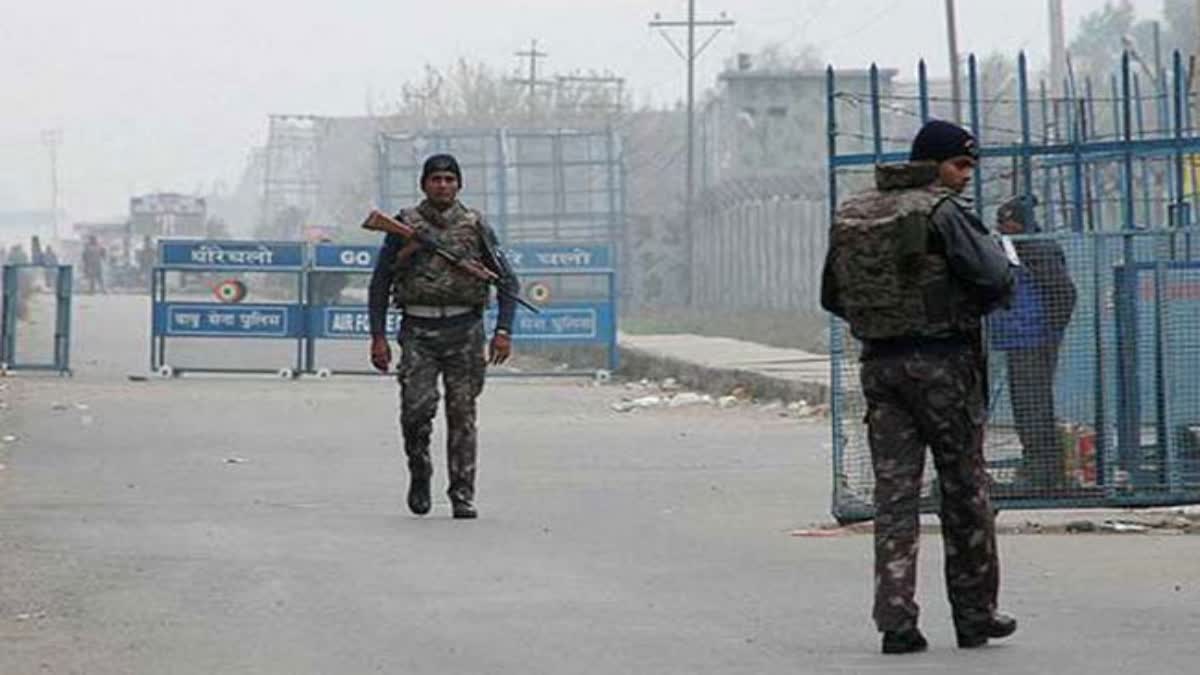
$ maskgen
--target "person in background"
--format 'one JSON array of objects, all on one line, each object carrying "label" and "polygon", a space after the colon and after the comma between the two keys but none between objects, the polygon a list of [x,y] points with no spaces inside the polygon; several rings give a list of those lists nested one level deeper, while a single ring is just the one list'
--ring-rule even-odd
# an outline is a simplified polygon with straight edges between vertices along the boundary
[{"label": "person in background", "polygon": [[137,254],[137,263],[141,277],[147,284],[147,288],[151,288],[153,269],[157,260],[157,252],[154,244],[150,236],[144,236],[142,247]]},{"label": "person in background", "polygon": [[[1070,277],[1062,247],[1052,238],[1018,238],[1013,245],[1022,264],[1016,270],[1016,287],[1011,308],[994,313],[989,319],[989,337],[992,348],[1006,353],[1008,384],[1015,426],[1023,449],[1021,483],[1041,490],[1059,488],[1065,484],[1065,467],[1056,427],[1054,386],[1060,345],[1075,308],[1078,293]],[[1003,234],[1015,236],[1038,233],[1040,229],[1034,215],[1037,197],[1030,195],[1011,197],[997,209],[997,227]]]},{"label": "person in background", "polygon": [[30,262],[32,265],[39,266],[44,265],[45,261],[43,248],[42,248],[39,236],[35,235],[31,237]]},{"label": "person in background", "polygon": [[95,294],[98,288],[100,293],[106,293],[103,272],[103,267],[106,256],[106,251],[99,243],[96,235],[90,235],[82,253],[82,263],[84,276],[89,285],[89,292]]},{"label": "person in background", "polygon": [[56,288],[57,283],[59,259],[53,248],[47,243],[43,253],[43,264],[46,268],[45,273],[46,287],[52,290]]},{"label": "person in background", "polygon": [[29,263],[29,259],[24,250],[21,244],[15,244],[9,249],[6,264],[15,265],[24,265]]}]

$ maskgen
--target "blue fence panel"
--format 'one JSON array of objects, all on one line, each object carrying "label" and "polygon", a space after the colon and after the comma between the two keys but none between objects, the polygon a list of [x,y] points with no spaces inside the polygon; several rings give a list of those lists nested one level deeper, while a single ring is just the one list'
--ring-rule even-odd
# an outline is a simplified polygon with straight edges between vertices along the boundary
[{"label": "blue fence panel", "polygon": [[[0,287],[4,288],[0,311],[0,362],[6,370],[26,370],[55,371],[64,375],[71,374],[70,359],[71,329],[72,325],[73,268],[67,265],[49,266],[20,264],[3,266]],[[20,333],[37,333],[34,328],[38,318],[42,318],[44,327],[46,317],[32,317],[30,305],[45,298],[36,289],[43,277],[47,279],[54,301],[53,333],[43,336],[25,335],[23,339],[17,339]],[[39,345],[49,348],[49,360],[39,361],[37,356],[30,356],[29,351],[39,351],[36,344],[30,344],[31,339],[48,340],[51,344]]]}]

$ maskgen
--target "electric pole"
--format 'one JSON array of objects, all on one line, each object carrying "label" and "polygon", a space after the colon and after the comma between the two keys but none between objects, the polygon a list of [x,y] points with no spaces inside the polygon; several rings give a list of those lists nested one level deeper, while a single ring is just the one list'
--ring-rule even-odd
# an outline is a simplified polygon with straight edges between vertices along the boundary
[{"label": "electric pole", "polygon": [[60,129],[51,129],[42,131],[41,140],[48,152],[50,167],[50,206],[53,231],[52,239],[57,239],[59,235],[59,187],[58,164],[58,149],[62,141],[62,133]]},{"label": "electric pole", "polygon": [[1065,23],[1064,19],[1063,0],[1049,0],[1050,54],[1051,58],[1050,67],[1051,90],[1056,96],[1061,94],[1066,75]]},{"label": "electric pole", "polygon": [[950,67],[951,83],[951,93],[954,121],[961,125],[962,121],[961,88],[961,75],[957,43],[957,33],[955,13],[955,0],[945,0],[945,5]]},{"label": "electric pole", "polygon": [[[736,24],[722,13],[719,19],[697,21],[696,16],[696,0],[688,0],[688,11],[686,20],[663,20],[658,13],[650,24],[650,28],[658,28],[670,46],[686,63],[687,71],[686,128],[686,162],[684,220],[686,231],[686,283],[685,304],[689,307],[692,303],[692,289],[694,238],[693,214],[694,208],[695,122],[695,61],[724,28],[731,27]],[[687,51],[681,50],[665,29],[669,28],[685,28],[687,36]],[[715,29],[697,50],[696,44],[696,28],[711,28]]]},{"label": "electric pole", "polygon": [[513,53],[519,57],[529,59],[528,79],[515,79],[511,81],[528,87],[528,98],[529,114],[531,123],[536,117],[537,86],[553,84],[552,82],[537,80],[538,60],[549,57],[548,53],[538,51],[538,41],[533,38],[528,51],[520,51]]}]

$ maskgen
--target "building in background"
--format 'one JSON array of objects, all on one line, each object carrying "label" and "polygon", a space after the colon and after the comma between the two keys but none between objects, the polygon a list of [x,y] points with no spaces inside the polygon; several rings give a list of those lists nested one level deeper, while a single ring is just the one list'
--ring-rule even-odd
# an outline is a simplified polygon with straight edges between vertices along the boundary
[{"label": "building in background", "polygon": [[[827,119],[827,73],[825,69],[807,68],[755,67],[750,56],[743,54],[737,59],[737,67],[723,72],[718,78],[717,89],[706,106],[701,137],[702,148],[701,185],[715,188],[725,181],[771,174],[824,170],[828,150]],[[855,117],[838,116],[841,126],[840,147],[867,150],[871,112],[868,105],[858,105]],[[869,99],[870,75],[868,70],[839,70],[837,76],[839,90],[861,93],[862,101]],[[895,86],[896,69],[880,69],[879,84],[882,95],[890,96]]]}]

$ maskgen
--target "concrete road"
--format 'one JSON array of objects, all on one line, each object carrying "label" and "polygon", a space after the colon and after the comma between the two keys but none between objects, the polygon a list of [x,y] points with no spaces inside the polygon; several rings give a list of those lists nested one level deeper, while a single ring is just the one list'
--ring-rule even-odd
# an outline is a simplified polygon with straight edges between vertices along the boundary
[{"label": "concrete road", "polygon": [[623,389],[573,381],[491,381],[482,401],[479,521],[452,521],[444,496],[427,519],[404,511],[404,469],[395,438],[395,385],[388,379],[277,380],[214,378],[129,382],[125,371],[145,367],[144,313],[137,298],[85,298],[77,305],[76,379],[11,377],[3,381],[2,435],[13,435],[0,454],[0,673],[557,673],[1111,673],[1195,673],[1200,666],[1200,536],[1016,536],[1003,538],[1004,604],[1021,618],[1022,630],[1007,643],[971,652],[955,650],[940,578],[940,546],[930,537],[923,560],[921,594],[932,651],[910,657],[882,657],[869,620],[870,542],[868,537],[800,538],[790,532],[828,519],[828,428],[753,409],[610,411]]}]

